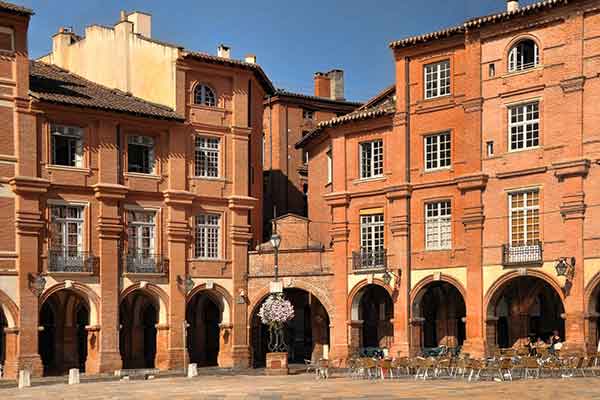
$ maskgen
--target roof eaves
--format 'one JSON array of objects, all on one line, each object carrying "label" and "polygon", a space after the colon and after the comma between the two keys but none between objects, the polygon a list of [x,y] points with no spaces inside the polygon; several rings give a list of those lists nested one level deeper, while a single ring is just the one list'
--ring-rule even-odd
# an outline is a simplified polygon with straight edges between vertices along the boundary
[{"label": "roof eaves", "polygon": [[31,16],[35,14],[33,10],[29,8],[17,5],[12,3],[1,1],[0,2],[0,11],[16,14],[20,15]]}]

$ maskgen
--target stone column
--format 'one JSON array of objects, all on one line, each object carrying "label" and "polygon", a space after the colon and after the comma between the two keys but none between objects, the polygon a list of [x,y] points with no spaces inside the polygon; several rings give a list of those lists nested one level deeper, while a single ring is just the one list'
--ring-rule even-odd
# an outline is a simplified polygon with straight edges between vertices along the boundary
[{"label": "stone column", "polygon": [[411,327],[410,332],[411,336],[410,341],[410,355],[415,356],[420,355],[423,345],[423,326],[426,319],[419,317],[414,317],[410,321],[410,325]]},{"label": "stone column", "polygon": [[18,328],[13,327],[7,328],[4,328],[5,338],[5,349],[4,372],[4,377],[14,379],[18,376],[18,370],[15,369],[17,365],[18,351],[18,336],[19,332]]},{"label": "stone column", "polygon": [[358,354],[360,350],[363,346],[362,341],[362,333],[364,321],[360,320],[353,320],[348,323],[349,335],[348,333],[349,341],[348,347],[349,349],[349,355],[351,356],[355,354]]},{"label": "stone column", "polygon": [[[155,364],[155,368],[162,370],[168,370],[170,367],[169,340],[169,336],[170,326],[167,324],[157,324],[156,327],[157,331],[156,338],[156,347]],[[147,350],[148,349],[144,348],[144,355]],[[141,337],[143,338],[143,329]]]},{"label": "stone column", "polygon": [[486,355],[492,355],[497,347],[497,333],[496,333],[498,321],[498,317],[487,317],[485,323],[485,328],[486,330],[485,335],[487,347]]},{"label": "stone column", "polygon": [[99,361],[100,355],[99,351],[100,337],[100,325],[94,325],[86,327],[87,335],[87,356],[85,366],[85,370],[87,374],[93,373],[97,370],[100,363]]},{"label": "stone column", "polygon": [[232,334],[233,324],[220,324],[219,329],[220,327],[219,351],[218,358],[217,362],[219,367],[224,368],[230,368],[233,366],[232,349]]}]

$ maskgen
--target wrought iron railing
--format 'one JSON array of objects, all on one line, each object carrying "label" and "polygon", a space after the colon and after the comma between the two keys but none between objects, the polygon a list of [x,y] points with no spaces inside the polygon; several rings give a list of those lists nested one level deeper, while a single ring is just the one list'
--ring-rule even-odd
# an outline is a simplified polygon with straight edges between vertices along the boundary
[{"label": "wrought iron railing", "polygon": [[169,262],[167,258],[160,254],[148,254],[133,252],[129,252],[126,256],[126,272],[136,274],[164,274],[168,273],[168,264]]},{"label": "wrought iron railing", "polygon": [[353,271],[376,270],[385,270],[387,267],[387,249],[382,248],[380,249],[361,249],[360,251],[352,253],[353,263]]},{"label": "wrought iron railing", "polygon": [[49,250],[48,267],[49,272],[74,272],[93,273],[98,259],[93,253],[80,251],[69,248],[55,248]]},{"label": "wrought iron railing", "polygon": [[543,245],[538,241],[531,244],[514,245],[508,244],[503,245],[503,265],[506,266],[535,265],[541,265],[543,262]]}]

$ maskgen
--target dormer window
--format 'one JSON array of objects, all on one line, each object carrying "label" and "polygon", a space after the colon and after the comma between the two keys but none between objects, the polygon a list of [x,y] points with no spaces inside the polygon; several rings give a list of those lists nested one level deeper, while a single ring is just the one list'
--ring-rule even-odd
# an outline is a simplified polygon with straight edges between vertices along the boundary
[{"label": "dormer window", "polygon": [[306,120],[314,120],[314,112],[313,110],[303,109],[303,119]]},{"label": "dormer window", "polygon": [[527,39],[520,41],[512,47],[509,53],[509,72],[516,72],[534,68],[539,65],[539,49],[537,43],[530,39]]},{"label": "dormer window", "polygon": [[194,103],[200,105],[212,107],[216,107],[216,96],[214,91],[209,87],[205,85],[197,85],[194,90]]}]

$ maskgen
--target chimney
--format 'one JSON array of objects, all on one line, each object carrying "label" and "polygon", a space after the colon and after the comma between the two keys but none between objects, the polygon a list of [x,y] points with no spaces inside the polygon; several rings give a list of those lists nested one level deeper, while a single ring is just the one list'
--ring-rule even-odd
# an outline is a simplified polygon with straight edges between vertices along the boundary
[{"label": "chimney", "polygon": [[257,59],[256,55],[252,54],[247,54],[245,57],[245,62],[251,64],[256,64],[257,60]]},{"label": "chimney", "polygon": [[339,69],[335,69],[328,72],[327,75],[330,80],[330,98],[333,100],[341,100],[339,101],[345,100],[344,95],[344,71]]},{"label": "chimney", "polygon": [[57,33],[52,37],[52,62],[60,67],[65,68],[70,67],[66,63],[68,59],[69,48],[71,44],[75,42],[75,35],[71,28],[61,27]]},{"label": "chimney", "polygon": [[132,33],[134,28],[134,24],[133,22],[128,20],[126,11],[125,10],[121,10],[120,12],[120,16],[119,21],[114,27],[115,28],[115,32],[122,34],[127,34]]},{"label": "chimney", "polygon": [[223,44],[220,44],[217,49],[217,53],[218,57],[225,58],[229,59],[231,56],[231,49],[230,47]]},{"label": "chimney", "polygon": [[147,38],[151,38],[152,19],[152,15],[148,13],[138,11],[134,11],[126,16],[126,20],[133,23],[133,29],[134,33],[139,34]]},{"label": "chimney", "polygon": [[507,0],[507,11],[509,12],[513,12],[518,10],[520,6],[518,0]]},{"label": "chimney", "polygon": [[120,10],[120,15],[119,22],[122,22],[127,20],[127,15],[125,10]]},{"label": "chimney", "polygon": [[321,97],[330,98],[331,94],[331,87],[330,78],[327,74],[320,72],[316,72],[314,75],[314,96]]}]

